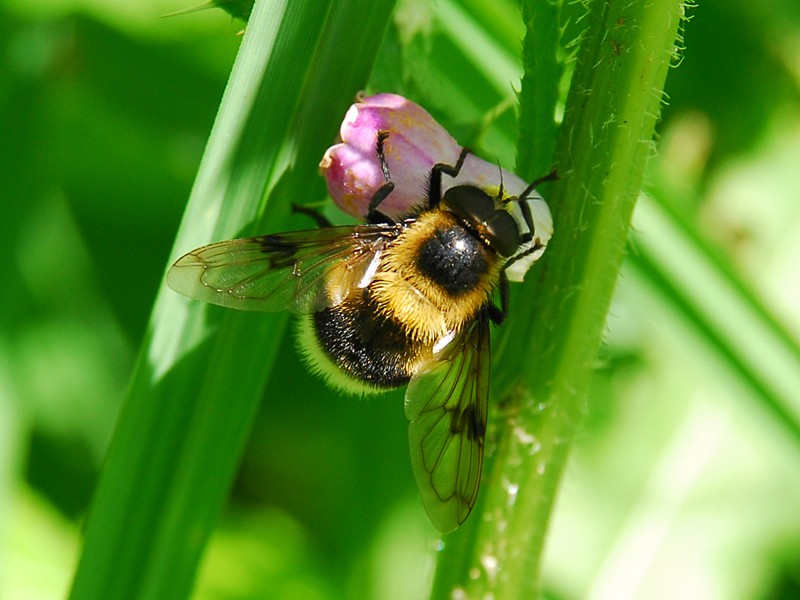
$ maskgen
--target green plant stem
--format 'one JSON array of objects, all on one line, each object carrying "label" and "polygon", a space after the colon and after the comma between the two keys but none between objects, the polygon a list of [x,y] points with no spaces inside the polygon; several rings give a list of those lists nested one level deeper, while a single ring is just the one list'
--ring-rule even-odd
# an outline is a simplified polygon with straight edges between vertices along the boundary
[{"label": "green plant stem", "polygon": [[[189,596],[198,562],[229,488],[271,365],[281,343],[285,318],[220,310],[183,299],[162,286],[87,520],[84,546],[71,594],[72,599],[162,598],[177,599]],[[330,0],[317,2],[257,1],[232,72],[175,245],[173,258],[203,243],[258,232],[277,228],[288,218],[289,202],[323,189],[319,178],[309,178],[355,93],[364,86],[393,7],[392,1]]]},{"label": "green plant stem", "polygon": [[[662,98],[663,85],[673,56],[684,4],[678,0],[657,0],[647,2],[591,1],[555,157],[560,180],[544,190],[554,214],[555,234],[547,253],[523,287],[514,290],[512,311],[496,349],[500,370],[516,374],[516,385],[504,386],[508,393],[504,421],[500,423],[494,467],[489,476],[476,529],[449,541],[445,553],[463,556],[458,572],[440,573],[435,582],[434,597],[449,597],[458,589],[468,597],[531,598],[537,593],[539,564],[547,525],[557,488],[583,407],[607,313],[623,258],[633,209],[640,187],[645,163],[652,151],[652,140]],[[521,165],[535,148],[519,147]]]}]

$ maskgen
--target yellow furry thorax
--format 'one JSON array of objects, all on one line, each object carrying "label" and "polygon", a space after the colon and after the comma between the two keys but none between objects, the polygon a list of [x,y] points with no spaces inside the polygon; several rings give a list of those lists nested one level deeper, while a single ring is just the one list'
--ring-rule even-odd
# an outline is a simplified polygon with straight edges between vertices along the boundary
[{"label": "yellow furry thorax", "polygon": [[370,286],[372,296],[382,314],[403,324],[414,339],[426,344],[432,344],[450,332],[458,332],[473,319],[479,310],[488,302],[493,289],[499,280],[503,260],[487,246],[485,256],[490,269],[475,288],[455,297],[442,288],[416,268],[416,262],[420,247],[439,229],[459,224],[458,218],[446,211],[433,211],[421,215],[417,221],[406,229],[385,252],[378,270]]}]

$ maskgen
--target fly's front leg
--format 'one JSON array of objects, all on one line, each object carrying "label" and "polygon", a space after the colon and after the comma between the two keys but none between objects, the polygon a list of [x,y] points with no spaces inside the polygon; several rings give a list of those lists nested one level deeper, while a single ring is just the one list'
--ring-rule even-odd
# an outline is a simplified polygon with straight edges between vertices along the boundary
[{"label": "fly's front leg", "polygon": [[[558,180],[557,170],[555,169],[546,175],[537,179],[533,182],[518,196],[510,198],[505,202],[516,202],[520,208],[524,222],[528,228],[528,232],[521,236],[520,241],[520,245],[524,245],[534,239],[535,233],[534,221],[530,207],[527,201],[529,196],[537,186],[544,182]],[[506,266],[540,249],[541,245],[537,243],[531,248],[512,259]]]},{"label": "fly's front leg", "polygon": [[[544,247],[537,239],[537,242],[532,246],[526,250],[515,255],[505,262],[503,268],[504,270],[521,259],[526,257],[536,252]],[[532,238],[532,233],[531,235],[522,236],[529,239],[523,241],[522,244],[529,242]]]}]

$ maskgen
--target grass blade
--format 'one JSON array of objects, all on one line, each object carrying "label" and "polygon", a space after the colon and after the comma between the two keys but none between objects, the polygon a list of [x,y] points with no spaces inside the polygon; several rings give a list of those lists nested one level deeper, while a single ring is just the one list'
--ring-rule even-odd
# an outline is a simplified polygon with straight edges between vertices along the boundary
[{"label": "grass blade", "polygon": [[[72,590],[71,598],[179,598],[188,596],[200,556],[228,490],[272,361],[281,344],[284,318],[223,311],[187,301],[162,287],[87,522],[85,545]],[[267,221],[274,230],[288,220],[289,202],[322,192],[322,182],[310,177],[327,143],[333,140],[341,116],[365,81],[392,9],[392,2],[349,1],[339,2],[257,2],[213,129],[175,246],[174,256],[205,242],[261,231]]]}]

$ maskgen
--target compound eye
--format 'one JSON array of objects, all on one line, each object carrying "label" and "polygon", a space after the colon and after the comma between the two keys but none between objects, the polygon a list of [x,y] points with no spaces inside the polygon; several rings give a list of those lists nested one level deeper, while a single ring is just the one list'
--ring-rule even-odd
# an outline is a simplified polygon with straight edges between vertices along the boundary
[{"label": "compound eye", "polygon": [[485,192],[479,188],[472,185],[459,185],[446,190],[443,197],[443,201],[452,212],[472,225],[477,227],[491,218],[495,209],[493,199]]},{"label": "compound eye", "polygon": [[506,257],[512,256],[520,244],[520,236],[518,227],[512,216],[504,208],[497,208],[494,199],[481,189],[472,185],[459,185],[448,189],[443,196],[443,202],[453,213],[463,220],[477,233],[500,255]]},{"label": "compound eye", "polygon": [[516,222],[512,216],[504,210],[500,209],[494,211],[493,215],[486,221],[485,228],[483,232],[488,239],[493,249],[498,252],[501,256],[510,257],[517,251],[520,243],[520,236],[519,229]]}]

